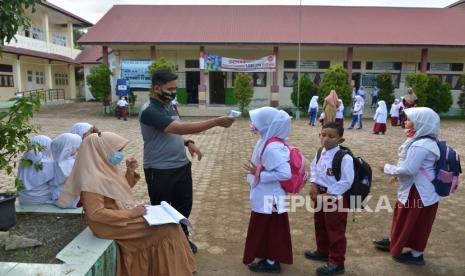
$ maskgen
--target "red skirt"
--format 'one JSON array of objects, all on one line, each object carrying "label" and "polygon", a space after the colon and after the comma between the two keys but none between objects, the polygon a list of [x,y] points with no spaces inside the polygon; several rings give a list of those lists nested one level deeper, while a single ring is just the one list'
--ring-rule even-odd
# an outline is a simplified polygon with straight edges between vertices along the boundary
[{"label": "red skirt", "polygon": [[398,124],[398,117],[391,117],[391,125],[393,126],[397,126]]},{"label": "red skirt", "polygon": [[397,201],[394,212],[391,230],[391,240],[390,251],[392,256],[401,256],[403,248],[407,247],[417,251],[422,252],[425,250],[427,243],[435,218],[438,207],[438,203],[436,203],[427,207],[424,207],[415,185],[413,185],[410,191],[408,199],[405,205],[398,201]]},{"label": "red skirt", "polygon": [[386,124],[384,123],[375,123],[373,130],[374,133],[378,133],[380,132],[384,134],[386,131]]},{"label": "red skirt", "polygon": [[344,119],[342,118],[336,118],[336,121],[335,122],[343,127],[344,125]]},{"label": "red skirt", "polygon": [[271,215],[258,213],[252,211],[251,214],[244,252],[243,261],[244,264],[250,264],[257,258],[265,258],[282,263],[289,264],[293,263],[292,245],[288,215],[287,213],[279,214],[275,213],[269,214]]},{"label": "red skirt", "polygon": [[121,107],[120,105],[119,110],[119,115],[120,119],[121,117],[125,119],[126,117],[126,109],[125,107]]}]

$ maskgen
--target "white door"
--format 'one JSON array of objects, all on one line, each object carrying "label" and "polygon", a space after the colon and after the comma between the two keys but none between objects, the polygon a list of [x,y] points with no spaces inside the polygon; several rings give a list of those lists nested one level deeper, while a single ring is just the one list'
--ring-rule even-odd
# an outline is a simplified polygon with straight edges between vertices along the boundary
[{"label": "white door", "polygon": [[34,90],[33,74],[33,72],[31,71],[27,71],[27,76],[28,86],[28,90]]}]

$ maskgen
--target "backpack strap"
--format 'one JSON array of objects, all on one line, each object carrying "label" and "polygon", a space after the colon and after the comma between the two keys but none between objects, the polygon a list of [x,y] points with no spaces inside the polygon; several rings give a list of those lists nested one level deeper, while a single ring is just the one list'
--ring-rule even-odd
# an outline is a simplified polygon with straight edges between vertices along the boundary
[{"label": "backpack strap", "polygon": [[324,147],[320,147],[317,152],[316,163],[318,163],[319,159],[320,159],[323,148]]},{"label": "backpack strap", "polygon": [[260,157],[260,161],[262,157],[267,146],[271,143],[275,142],[279,142],[283,144],[287,147],[288,147],[288,145],[285,141],[281,139],[276,137],[273,137],[271,138],[266,141],[261,153]]},{"label": "backpack strap", "polygon": [[337,181],[339,181],[341,177],[342,161],[343,157],[347,154],[350,154],[350,151],[345,148],[342,148],[341,146],[341,148],[335,155],[332,162],[332,170],[335,177]]}]

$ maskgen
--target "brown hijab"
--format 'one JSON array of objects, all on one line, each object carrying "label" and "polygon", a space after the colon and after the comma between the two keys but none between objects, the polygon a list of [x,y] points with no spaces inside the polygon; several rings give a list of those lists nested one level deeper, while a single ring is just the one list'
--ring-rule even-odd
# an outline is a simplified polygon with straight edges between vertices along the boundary
[{"label": "brown hijab", "polygon": [[328,123],[333,122],[336,120],[336,115],[337,109],[339,105],[339,100],[337,94],[335,90],[331,90],[330,94],[324,99],[323,109],[325,114],[325,116],[323,122],[324,125]]},{"label": "brown hijab", "polygon": [[128,144],[128,140],[112,132],[103,132],[99,134],[96,133],[89,135],[83,141],[78,151],[76,160],[70,176],[65,183],[63,191],[58,201],[59,206],[65,208],[75,202],[82,191],[96,193],[115,200],[120,209],[133,207],[135,203],[130,187],[125,177],[120,174],[118,167],[109,162],[108,157],[113,153],[122,149]]}]

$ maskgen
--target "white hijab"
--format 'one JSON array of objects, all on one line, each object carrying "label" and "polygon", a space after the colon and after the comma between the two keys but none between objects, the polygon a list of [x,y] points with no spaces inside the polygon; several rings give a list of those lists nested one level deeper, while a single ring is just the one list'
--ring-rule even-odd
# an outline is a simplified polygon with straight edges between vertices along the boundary
[{"label": "white hijab", "polygon": [[318,106],[318,98],[320,97],[316,96],[313,96],[311,99],[310,104],[310,108],[317,108]]},{"label": "white hijab", "polygon": [[80,136],[76,134],[64,133],[54,138],[51,144],[51,149],[54,160],[55,176],[53,183],[54,187],[52,193],[52,198],[56,200],[66,180],[69,176],[72,170],[75,161],[76,155],[77,150],[78,150],[82,140]]},{"label": "white hijab", "polygon": [[383,116],[387,116],[387,108],[386,104],[384,100],[380,100],[382,101],[378,101],[378,107],[376,111],[376,113]]},{"label": "white hijab", "polygon": [[434,138],[438,138],[439,134],[440,126],[440,120],[439,116],[436,112],[429,108],[425,107],[419,107],[415,108],[411,108],[405,109],[405,112],[409,121],[413,123],[413,125],[415,132],[414,136],[404,142],[399,149],[399,154],[401,158],[405,158],[407,154],[408,148],[415,142],[415,146],[423,147],[429,150],[439,158],[440,154],[439,149],[437,145],[433,140],[429,139],[422,139],[417,142],[418,138],[425,136],[430,136]]},{"label": "white hijab", "polygon": [[260,138],[257,143],[254,149],[252,156],[252,162],[256,165],[260,165],[260,157],[262,153],[263,148],[265,144],[269,139],[274,137],[282,139],[287,140],[289,135],[291,131],[291,117],[285,112],[281,110],[278,110],[272,107],[263,107],[250,111],[250,116],[252,123],[258,130],[260,134]]},{"label": "white hijab", "polygon": [[344,110],[344,105],[342,100],[341,99],[337,100],[339,101],[339,106],[338,110],[339,112],[343,112]]},{"label": "white hijab", "polygon": [[356,95],[355,98],[356,103],[358,103],[363,107],[365,103],[364,99],[360,95]]},{"label": "white hijab", "polygon": [[[20,162],[17,178],[23,181],[23,184],[26,190],[29,190],[35,187],[37,187],[49,181],[53,178],[53,167],[52,162],[50,158],[50,145],[52,141],[48,136],[42,135],[37,135],[31,139],[31,143],[35,145],[41,145],[44,149],[40,151],[31,150],[25,153],[21,159],[24,160],[29,160],[33,162],[33,166],[23,167]],[[43,166],[42,170],[36,170],[35,165],[41,162]]]},{"label": "white hijab", "polygon": [[69,132],[73,134],[76,134],[80,136],[82,141],[83,138],[84,140],[84,134],[88,132],[93,126],[88,123],[82,122],[80,122],[73,125]]}]

